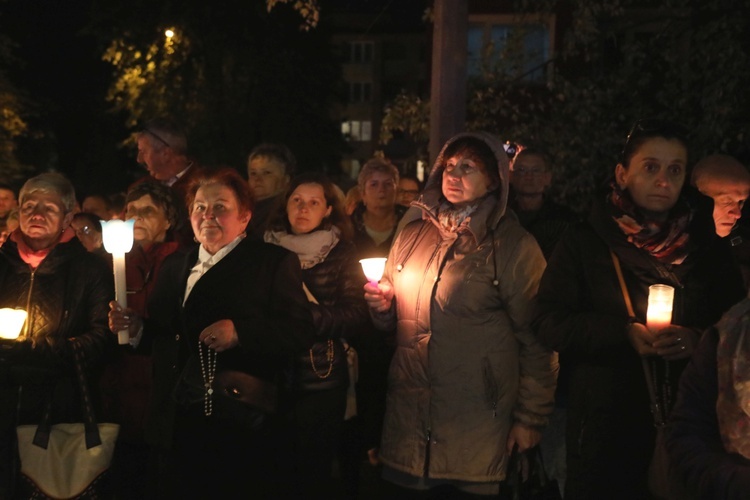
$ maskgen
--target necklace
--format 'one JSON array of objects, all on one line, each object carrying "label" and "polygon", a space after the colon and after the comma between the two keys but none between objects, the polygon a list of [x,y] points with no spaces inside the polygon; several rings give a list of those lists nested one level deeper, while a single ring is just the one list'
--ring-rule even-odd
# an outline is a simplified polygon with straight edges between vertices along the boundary
[{"label": "necklace", "polygon": [[310,360],[312,368],[317,377],[321,379],[325,379],[329,377],[332,371],[333,362],[334,356],[334,345],[332,339],[328,339],[327,342],[326,358],[328,363],[328,371],[324,374],[319,373],[315,365],[313,349],[309,349]]},{"label": "necklace", "polygon": [[[216,365],[217,355],[216,351],[206,346],[200,340],[198,343],[198,352],[200,363],[201,373],[204,384],[204,414],[209,417],[212,413],[212,400],[213,388],[212,386],[216,371]],[[204,357],[204,347],[206,352]]]}]

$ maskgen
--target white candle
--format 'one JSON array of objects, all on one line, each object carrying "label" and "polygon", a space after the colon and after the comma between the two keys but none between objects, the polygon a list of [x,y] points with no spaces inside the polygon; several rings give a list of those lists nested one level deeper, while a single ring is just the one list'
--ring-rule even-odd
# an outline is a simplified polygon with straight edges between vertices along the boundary
[{"label": "white candle", "polygon": [[363,269],[363,272],[370,283],[376,287],[383,274],[386,258],[369,258],[367,259],[362,259],[359,261]]},{"label": "white candle", "polygon": [[[124,310],[127,306],[127,292],[125,266],[125,253],[129,251],[132,247],[133,241],[133,231],[134,219],[126,221],[119,220],[101,221],[103,233],[103,243],[106,250],[112,254],[115,286],[115,296],[118,303]],[[129,343],[129,331],[126,329],[118,332],[118,343],[123,345]]]},{"label": "white candle", "polygon": [[674,292],[674,288],[668,285],[656,284],[649,287],[648,305],[646,322],[648,327],[652,332],[656,332],[661,329],[671,324],[673,307]]},{"label": "white candle", "polygon": [[27,317],[27,312],[22,309],[1,308],[0,311],[0,338],[14,340],[19,337],[22,329]]}]

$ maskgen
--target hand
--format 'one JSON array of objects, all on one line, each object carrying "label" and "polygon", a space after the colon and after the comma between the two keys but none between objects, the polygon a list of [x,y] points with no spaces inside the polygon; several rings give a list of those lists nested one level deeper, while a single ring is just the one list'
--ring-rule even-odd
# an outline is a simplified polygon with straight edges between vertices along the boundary
[{"label": "hand", "polygon": [[657,331],[656,339],[652,344],[657,354],[666,360],[670,361],[684,359],[690,357],[694,348],[698,341],[698,335],[694,330],[677,325],[670,325]]},{"label": "hand", "polygon": [[628,327],[627,334],[632,345],[639,355],[644,356],[652,356],[658,354],[652,344],[655,340],[655,336],[644,324],[638,323],[633,323]]},{"label": "hand", "polygon": [[364,287],[365,294],[364,296],[370,308],[377,312],[387,312],[391,307],[394,293],[390,284],[386,281],[384,281],[375,286],[369,283],[365,284]]},{"label": "hand", "polygon": [[217,352],[221,352],[230,349],[239,345],[239,339],[236,330],[232,321],[227,319],[223,319],[216,322],[203,329],[199,336],[199,341],[204,343],[210,348]]},{"label": "hand", "polygon": [[136,337],[143,324],[142,319],[130,308],[123,309],[116,300],[109,303],[110,310],[108,314],[108,324],[110,331],[116,334],[120,331],[124,330],[128,330],[130,339]]},{"label": "hand", "polygon": [[514,446],[518,445],[518,452],[522,453],[531,448],[537,445],[541,438],[541,433],[538,429],[519,423],[515,423],[510,430],[506,445],[506,451],[509,456],[512,452]]}]

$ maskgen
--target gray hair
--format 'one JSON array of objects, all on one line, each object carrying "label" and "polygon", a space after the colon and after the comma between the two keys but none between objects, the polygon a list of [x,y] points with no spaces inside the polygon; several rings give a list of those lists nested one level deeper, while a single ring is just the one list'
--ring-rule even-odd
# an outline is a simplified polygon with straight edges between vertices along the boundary
[{"label": "gray hair", "polygon": [[28,197],[37,192],[57,194],[61,199],[64,211],[66,214],[71,212],[75,209],[77,201],[75,191],[71,182],[64,175],[54,172],[40,174],[27,180],[21,189],[19,195],[19,202],[22,205]]},{"label": "gray hair", "polygon": [[187,136],[185,132],[176,122],[169,118],[163,117],[153,119],[146,123],[142,130],[138,134],[139,137],[148,137],[151,144],[156,150],[160,150],[166,147],[170,148],[179,155],[187,155]]}]

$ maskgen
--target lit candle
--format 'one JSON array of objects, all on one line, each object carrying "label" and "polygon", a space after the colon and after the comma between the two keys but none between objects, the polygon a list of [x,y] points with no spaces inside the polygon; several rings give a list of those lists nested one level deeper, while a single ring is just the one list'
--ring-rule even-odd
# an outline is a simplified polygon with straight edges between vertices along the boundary
[{"label": "lit candle", "polygon": [[5,339],[14,340],[19,337],[23,326],[27,317],[27,312],[22,309],[1,308],[0,311],[0,338]]},{"label": "lit candle", "polygon": [[646,322],[649,329],[654,333],[663,328],[670,325],[672,320],[672,316],[674,293],[674,288],[668,285],[660,284],[656,284],[649,287],[648,305]]},{"label": "lit candle", "polygon": [[370,283],[376,287],[384,272],[385,263],[387,259],[385,258],[370,258],[366,259],[362,259],[359,261],[362,267],[364,274]]},{"label": "lit candle", "polygon": [[[131,250],[133,243],[133,234],[134,218],[126,221],[119,220],[101,221],[102,227],[103,244],[107,252],[112,253],[115,287],[115,291],[116,301],[124,310],[127,306],[127,293],[125,269],[125,253]],[[118,332],[118,344],[129,344],[129,333],[127,329]]]}]

